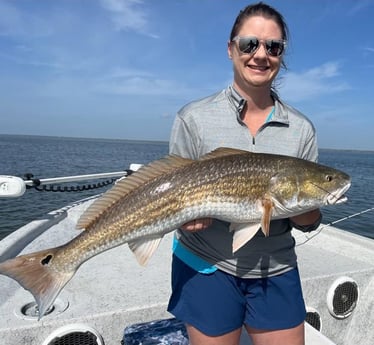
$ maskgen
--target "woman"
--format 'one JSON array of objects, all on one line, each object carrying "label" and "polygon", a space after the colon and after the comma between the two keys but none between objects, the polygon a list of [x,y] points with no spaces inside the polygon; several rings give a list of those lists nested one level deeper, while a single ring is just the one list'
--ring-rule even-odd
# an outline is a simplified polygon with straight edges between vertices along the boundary
[{"label": "woman", "polygon": [[[232,238],[228,223],[213,219],[200,219],[188,223],[176,231],[172,269],[172,293],[168,310],[185,323],[191,344],[215,345],[238,344],[243,325],[251,338],[254,345],[271,344],[304,345],[304,329],[305,309],[294,247],[295,243],[290,231],[292,227],[305,231],[311,231],[317,228],[321,219],[320,210],[315,210],[292,218],[271,221],[270,236],[265,238],[261,232],[233,255],[231,250]],[[274,91],[272,85],[283,63],[283,57],[289,32],[282,16],[273,8],[263,3],[248,6],[240,12],[233,26],[228,45],[228,56],[232,60],[234,73],[233,83],[228,88],[209,97],[191,103],[182,108],[176,116],[170,140],[170,152],[185,157],[196,159],[218,147],[231,147],[256,152],[282,154],[315,161],[317,157],[317,147],[314,127],[306,117],[280,100]]]}]

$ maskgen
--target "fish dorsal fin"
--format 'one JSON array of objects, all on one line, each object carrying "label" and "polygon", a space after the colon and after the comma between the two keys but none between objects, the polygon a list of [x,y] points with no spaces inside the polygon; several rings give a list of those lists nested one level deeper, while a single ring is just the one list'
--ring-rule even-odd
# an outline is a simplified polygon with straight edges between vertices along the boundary
[{"label": "fish dorsal fin", "polygon": [[224,147],[220,147],[202,156],[199,160],[207,160],[219,157],[228,156],[233,155],[246,153],[250,153],[251,152],[239,149],[237,149]]},{"label": "fish dorsal fin", "polygon": [[173,156],[169,155],[159,160],[157,160],[141,168],[129,176],[120,180],[108,191],[101,196],[89,206],[87,210],[82,215],[78,221],[76,227],[78,229],[85,229],[89,228],[91,224],[103,214],[106,210],[125,196],[140,186],[164,174],[184,166],[191,164],[193,160],[184,158],[177,156]]},{"label": "fish dorsal fin", "polygon": [[[189,159],[174,155],[169,155],[161,159],[154,161],[143,167],[129,176],[118,181],[114,186],[95,201],[81,216],[76,226],[77,229],[87,229],[97,219],[111,206],[117,202],[126,195],[140,186],[164,174],[172,171],[178,168],[191,164],[194,160]],[[248,153],[247,151],[236,149],[221,147],[201,157],[199,160],[207,160],[220,157],[242,153]]]},{"label": "fish dorsal fin", "polygon": [[145,266],[148,262],[150,258],[156,250],[158,247],[162,238],[163,237],[158,237],[160,238],[147,239],[147,238],[143,239],[139,239],[135,241],[128,242],[128,245],[131,250],[134,254],[137,260],[140,265]]}]

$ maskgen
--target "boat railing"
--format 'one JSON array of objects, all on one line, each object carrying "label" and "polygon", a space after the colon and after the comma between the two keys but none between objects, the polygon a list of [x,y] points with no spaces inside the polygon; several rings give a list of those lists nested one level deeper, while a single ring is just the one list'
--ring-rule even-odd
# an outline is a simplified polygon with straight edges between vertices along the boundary
[{"label": "boat railing", "polygon": [[64,183],[86,181],[112,178],[112,179],[108,184],[113,182],[118,178],[129,176],[133,172],[139,169],[143,165],[139,164],[131,164],[130,168],[122,171],[102,173],[79,175],[48,178],[40,179],[36,178],[31,174],[27,174],[24,179],[16,176],[0,175],[0,197],[18,197],[23,195],[27,189],[34,188],[39,190],[56,191],[72,191],[97,188],[107,184],[98,184],[97,186],[83,186],[83,188],[60,188],[56,189],[50,188],[51,189],[41,188],[41,186],[61,184]]}]

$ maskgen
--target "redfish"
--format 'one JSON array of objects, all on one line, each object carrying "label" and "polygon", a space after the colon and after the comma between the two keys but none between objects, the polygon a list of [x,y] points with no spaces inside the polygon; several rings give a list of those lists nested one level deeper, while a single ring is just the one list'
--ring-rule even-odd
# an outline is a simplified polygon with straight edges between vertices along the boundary
[{"label": "redfish", "polygon": [[292,157],[257,153],[225,148],[220,148],[196,161],[175,156],[169,156],[146,165],[130,176],[121,180],[110,190],[96,200],[81,217],[77,224],[77,229],[85,229],[80,234],[64,245],[34,253],[19,256],[0,263],[0,274],[6,275],[14,279],[32,293],[38,305],[40,318],[49,309],[60,292],[83,263],[98,254],[117,246],[127,243],[141,264],[145,264],[157,248],[163,236],[191,220],[208,217],[220,219],[231,223],[230,229],[233,235],[233,253],[252,238],[260,228],[267,237],[271,219],[288,218],[325,205],[336,204],[346,201],[344,194],[349,188],[351,181],[348,175],[341,171],[312,162]]}]

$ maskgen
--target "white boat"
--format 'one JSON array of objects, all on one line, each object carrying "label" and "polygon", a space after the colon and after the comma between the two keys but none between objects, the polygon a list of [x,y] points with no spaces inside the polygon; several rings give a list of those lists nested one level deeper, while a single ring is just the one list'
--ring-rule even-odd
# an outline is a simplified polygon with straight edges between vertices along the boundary
[{"label": "white boat", "polygon": [[[84,264],[58,297],[48,314],[38,321],[37,309],[32,295],[13,280],[0,274],[0,345],[70,345],[167,344],[188,344],[187,339],[183,335],[183,326],[175,322],[166,310],[170,288],[171,233],[163,239],[159,248],[146,267],[140,266],[126,245],[109,250],[93,258]],[[325,226],[322,230],[306,235],[298,231],[294,232],[305,300],[308,308],[306,323],[306,345],[338,344],[343,345],[373,345],[374,339],[374,241],[331,226]],[[17,255],[56,246],[64,243],[78,234],[75,225],[80,215],[95,198],[88,198],[47,214],[43,218],[31,222],[0,241],[0,262]],[[174,326],[173,332],[168,335],[171,327],[163,329],[170,341],[161,340],[159,320],[166,320]],[[241,344],[252,344],[247,336],[243,334]],[[133,330],[144,330],[142,337]]]}]

